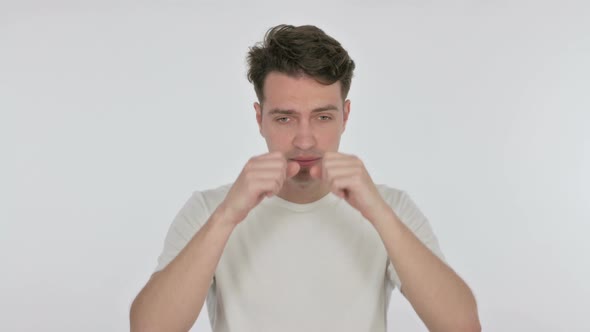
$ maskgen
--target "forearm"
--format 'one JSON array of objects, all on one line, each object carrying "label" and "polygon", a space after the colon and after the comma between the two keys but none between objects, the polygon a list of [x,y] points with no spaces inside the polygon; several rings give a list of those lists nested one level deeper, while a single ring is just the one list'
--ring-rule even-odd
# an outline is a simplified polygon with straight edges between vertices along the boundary
[{"label": "forearm", "polygon": [[449,267],[435,255],[403,224],[392,210],[388,208],[383,211],[378,219],[373,222],[385,245],[389,256],[402,283],[403,293],[430,331],[480,331],[480,327],[475,299],[471,291],[461,278]]},{"label": "forearm", "polygon": [[216,210],[209,219],[187,244],[183,250],[164,269],[157,273],[152,278],[138,295],[132,305],[130,315],[131,331],[188,331],[198,317],[206,298],[210,284],[223,251],[233,229],[227,222],[222,222],[223,212]]}]

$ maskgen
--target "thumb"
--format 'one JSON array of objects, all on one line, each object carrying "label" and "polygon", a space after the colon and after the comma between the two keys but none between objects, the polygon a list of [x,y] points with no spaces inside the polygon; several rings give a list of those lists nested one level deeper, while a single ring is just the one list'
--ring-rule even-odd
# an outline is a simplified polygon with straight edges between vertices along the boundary
[{"label": "thumb", "polygon": [[299,163],[291,161],[289,161],[287,167],[287,178],[290,178],[294,176],[299,172],[300,168],[300,167]]},{"label": "thumb", "polygon": [[322,174],[322,168],[321,164],[314,164],[310,169],[310,174],[312,177],[320,179]]}]

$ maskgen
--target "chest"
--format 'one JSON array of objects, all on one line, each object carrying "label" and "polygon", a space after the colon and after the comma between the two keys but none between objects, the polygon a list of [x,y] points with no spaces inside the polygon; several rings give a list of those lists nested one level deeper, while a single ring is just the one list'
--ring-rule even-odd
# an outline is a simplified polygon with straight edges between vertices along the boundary
[{"label": "chest", "polygon": [[285,307],[316,304],[320,305],[321,301],[348,303],[351,298],[370,300],[383,292],[387,254],[379,235],[370,223],[354,210],[347,208],[323,213],[310,213],[296,214],[279,211],[254,211],[239,225],[229,239],[216,272],[217,289],[220,296],[230,296],[242,306],[247,306],[254,311],[257,307],[262,311],[272,310],[272,306],[280,306],[284,312]]}]

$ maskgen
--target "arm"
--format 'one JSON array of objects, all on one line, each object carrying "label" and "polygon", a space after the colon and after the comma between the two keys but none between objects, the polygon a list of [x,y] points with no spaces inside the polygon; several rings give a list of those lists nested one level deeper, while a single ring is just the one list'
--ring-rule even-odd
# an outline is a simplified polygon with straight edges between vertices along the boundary
[{"label": "arm", "polygon": [[[237,225],[245,219],[251,209],[261,202],[264,197],[275,195],[281,188],[286,178],[294,175],[299,171],[298,163],[289,163],[279,151],[251,158],[242,171],[222,202],[198,231],[183,243],[184,247],[164,269],[155,273],[133,302],[130,313],[131,331],[164,331],[169,332],[189,330],[196,320],[204,304],[210,285],[224,249],[231,234]],[[187,235],[185,219],[205,219],[203,205],[183,212],[183,218],[178,219],[182,224],[168,234],[178,234]],[[172,239],[168,246],[179,246]]]},{"label": "arm", "polygon": [[310,171],[313,176],[320,178],[327,183],[331,191],[344,199],[357,210],[375,227],[383,242],[402,284],[403,293],[430,331],[442,332],[481,331],[475,299],[470,290],[457,274],[427,248],[398,217],[389,205],[382,198],[359,157],[335,152],[325,152],[321,166],[316,167]]},{"label": "arm", "polygon": [[475,298],[469,288],[457,274],[426,247],[400,220],[390,207],[384,205],[371,221],[383,241],[389,256],[403,285],[402,292],[430,331],[481,331]]},{"label": "arm", "polygon": [[155,273],[133,302],[130,313],[131,331],[188,331],[196,320],[203,306],[216,268],[229,237],[234,228],[233,223],[222,222],[226,217],[223,209],[217,209],[173,261],[162,270]]}]

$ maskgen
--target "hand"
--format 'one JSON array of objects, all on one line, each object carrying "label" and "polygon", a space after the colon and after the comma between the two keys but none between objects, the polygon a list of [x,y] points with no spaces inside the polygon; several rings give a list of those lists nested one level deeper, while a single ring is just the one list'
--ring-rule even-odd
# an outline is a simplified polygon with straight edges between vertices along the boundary
[{"label": "hand", "polygon": [[270,197],[277,194],[281,189],[285,180],[297,174],[300,168],[299,164],[295,162],[289,161],[279,152],[273,152],[257,156],[250,159],[244,167],[241,173],[230,189],[224,200],[220,205],[220,209],[224,211],[224,215],[232,225],[237,225],[247,216],[251,209],[258,205],[265,197]]},{"label": "hand", "polygon": [[387,204],[382,198],[366,169],[362,161],[357,157],[353,155],[348,155],[336,152],[326,152],[323,157],[321,164],[315,165],[310,169],[311,176],[318,178],[327,183],[331,191],[338,196],[346,200],[349,204],[360,212],[367,219],[372,223],[382,210],[388,208]]}]

